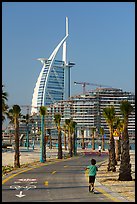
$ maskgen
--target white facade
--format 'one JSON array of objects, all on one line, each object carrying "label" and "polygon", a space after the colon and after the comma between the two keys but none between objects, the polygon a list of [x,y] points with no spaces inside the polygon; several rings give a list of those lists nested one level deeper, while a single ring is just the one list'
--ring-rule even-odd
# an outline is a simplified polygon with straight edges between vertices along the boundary
[{"label": "white facade", "polygon": [[62,101],[50,106],[48,110],[50,116],[51,116],[50,120],[50,124],[47,124],[48,128],[50,128],[54,126],[54,120],[52,124],[51,122],[52,118],[55,112],[57,112],[61,113],[62,117],[61,123],[64,124],[66,119],[72,118],[77,124],[77,134],[78,138],[81,137],[81,129],[85,130],[84,131],[84,137],[87,138],[91,138],[91,129],[92,127],[96,127],[96,135],[98,135],[100,127],[103,127],[106,135],[109,137],[109,131],[108,126],[105,119],[103,115],[103,110],[104,108],[109,106],[114,105],[115,111],[116,111],[116,115],[122,118],[123,116],[121,115],[120,108],[121,101],[126,100],[130,102],[134,109],[130,115],[129,114],[128,131],[130,137],[135,137],[135,95],[130,92],[125,92],[120,89],[112,88],[98,88],[94,90],[85,94],[86,95],[79,95],[70,97],[70,100]]},{"label": "white facade", "polygon": [[[71,63],[67,63],[67,56],[66,41],[68,37],[68,19],[66,16],[66,34],[65,36],[57,46],[52,53],[48,59],[44,58],[40,58],[37,60],[40,60],[43,65],[42,69],[40,73],[35,86],[32,100],[32,104],[31,115],[38,112],[38,107],[42,106],[46,106],[54,103],[60,100],[67,99],[70,97],[70,68],[75,64]],[[63,49],[62,60],[57,60],[55,59],[58,52],[61,47],[63,47]]]}]

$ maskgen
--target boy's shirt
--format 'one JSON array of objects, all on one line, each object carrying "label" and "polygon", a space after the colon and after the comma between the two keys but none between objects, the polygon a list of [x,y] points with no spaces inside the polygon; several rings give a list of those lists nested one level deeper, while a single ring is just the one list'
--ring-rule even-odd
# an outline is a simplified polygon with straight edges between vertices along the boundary
[{"label": "boy's shirt", "polygon": [[86,167],[88,168],[86,169],[89,169],[89,174],[88,172],[89,176],[96,176],[96,171],[98,170],[96,166],[95,165],[91,165]]}]

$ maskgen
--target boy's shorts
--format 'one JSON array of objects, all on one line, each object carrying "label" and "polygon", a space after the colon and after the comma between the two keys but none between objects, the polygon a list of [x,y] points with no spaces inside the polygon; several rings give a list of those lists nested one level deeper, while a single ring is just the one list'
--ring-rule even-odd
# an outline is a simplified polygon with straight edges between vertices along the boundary
[{"label": "boy's shorts", "polygon": [[94,183],[95,181],[95,176],[89,176],[89,183]]}]

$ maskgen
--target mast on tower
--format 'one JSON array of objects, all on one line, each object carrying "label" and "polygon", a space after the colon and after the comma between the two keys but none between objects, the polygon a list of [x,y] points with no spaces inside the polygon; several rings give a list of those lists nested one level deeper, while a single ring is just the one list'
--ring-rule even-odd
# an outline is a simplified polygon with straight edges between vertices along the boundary
[{"label": "mast on tower", "polygon": [[[62,62],[63,60],[66,66],[67,63],[67,53],[66,40],[65,41],[63,44],[63,49]],[[68,17],[66,17],[66,36],[68,36]]]}]

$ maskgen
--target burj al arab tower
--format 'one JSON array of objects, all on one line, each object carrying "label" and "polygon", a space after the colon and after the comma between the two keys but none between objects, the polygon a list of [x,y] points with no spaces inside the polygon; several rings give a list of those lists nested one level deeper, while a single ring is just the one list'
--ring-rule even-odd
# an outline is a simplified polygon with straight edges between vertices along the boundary
[{"label": "burj al arab tower", "polygon": [[[67,100],[70,96],[70,68],[76,64],[69,62],[67,62],[67,50],[66,41],[68,37],[68,17],[66,17],[66,34],[65,36],[56,47],[48,59],[46,58],[41,58],[37,59],[40,60],[43,66],[36,83],[33,94],[31,107],[31,115],[32,115],[38,112],[38,107],[43,106],[47,106],[61,100]],[[59,51],[62,46],[62,60],[56,60],[56,56]]]}]

